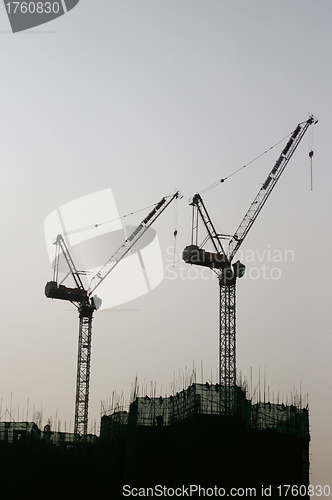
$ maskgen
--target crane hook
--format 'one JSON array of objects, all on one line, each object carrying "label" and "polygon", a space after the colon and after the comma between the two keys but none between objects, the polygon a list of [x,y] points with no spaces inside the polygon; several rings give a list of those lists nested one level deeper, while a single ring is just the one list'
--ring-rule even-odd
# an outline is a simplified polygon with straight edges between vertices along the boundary
[{"label": "crane hook", "polygon": [[313,189],[313,179],[312,164],[312,160],[314,153],[314,152],[312,149],[309,153],[309,156],[311,164],[311,192]]}]

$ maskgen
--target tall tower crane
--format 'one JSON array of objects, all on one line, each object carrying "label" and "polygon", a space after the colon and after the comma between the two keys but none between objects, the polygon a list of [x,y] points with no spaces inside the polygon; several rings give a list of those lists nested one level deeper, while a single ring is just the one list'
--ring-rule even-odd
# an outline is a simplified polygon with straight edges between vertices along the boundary
[{"label": "tall tower crane", "polygon": [[[154,222],[175,198],[182,198],[181,192],[177,191],[172,196],[162,198],[122,244],[108,260],[90,281],[89,289],[85,288],[71,256],[63,235],[59,234],[55,239],[56,251],[53,280],[47,283],[45,289],[45,297],[69,301],[77,307],[79,314],[79,334],[76,391],[74,433],[79,436],[87,435],[90,372],[91,350],[92,322],[94,311],[100,307],[101,299],[92,295],[101,283],[128,253]],[[67,263],[69,271],[62,282],[58,284],[59,257],[62,253]],[[62,284],[70,274],[75,281],[75,288],[66,287]]]},{"label": "tall tower crane", "polygon": [[[190,204],[193,206],[192,233],[192,243],[184,249],[182,256],[186,263],[208,267],[215,271],[218,277],[220,290],[220,303],[219,370],[219,384],[224,387],[224,398],[225,414],[231,414],[234,409],[234,393],[233,389],[236,385],[236,281],[245,274],[245,266],[238,261],[233,265],[232,261],[284,170],[308,128],[312,124],[318,123],[314,116],[310,115],[308,120],[302,122],[296,127],[269,174],[234,234],[229,241],[227,252],[223,247],[221,241],[221,235],[217,233],[200,195],[196,193]],[[199,219],[203,222],[206,232],[206,237],[199,247],[198,242],[198,225]],[[211,242],[215,252],[207,252],[202,248],[207,241]]]}]

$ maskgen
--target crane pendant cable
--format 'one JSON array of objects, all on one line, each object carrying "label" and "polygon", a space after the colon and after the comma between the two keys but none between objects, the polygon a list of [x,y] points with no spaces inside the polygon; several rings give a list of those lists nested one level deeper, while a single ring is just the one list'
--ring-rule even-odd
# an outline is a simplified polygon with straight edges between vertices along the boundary
[{"label": "crane pendant cable", "polygon": [[252,160],[238,169],[234,171],[234,172],[223,178],[211,185],[199,192],[199,194],[202,194],[212,189],[222,183],[226,180],[239,172],[260,158],[278,145],[283,142],[289,137],[290,137],[293,132],[293,131],[280,140],[275,144],[262,153]]},{"label": "crane pendant cable", "polygon": [[155,206],[156,204],[155,202],[155,204],[145,207],[136,211],[134,211],[114,219],[109,220],[101,223],[97,223],[92,225],[76,229],[66,232],[62,233],[62,235],[69,235],[80,232],[88,230],[94,229],[103,225],[108,224],[117,220],[122,219],[140,212],[145,211]]}]

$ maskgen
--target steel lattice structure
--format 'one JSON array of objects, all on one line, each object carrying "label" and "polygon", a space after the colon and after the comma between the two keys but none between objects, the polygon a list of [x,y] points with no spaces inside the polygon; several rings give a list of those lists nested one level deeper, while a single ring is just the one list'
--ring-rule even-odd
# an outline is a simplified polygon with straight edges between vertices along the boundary
[{"label": "steel lattice structure", "polygon": [[236,285],[234,284],[228,285],[221,282],[220,285],[220,379],[219,381],[222,386],[236,386],[236,330],[235,291]]},{"label": "steel lattice structure", "polygon": [[234,393],[233,389],[236,385],[236,305],[235,294],[236,284],[225,284],[220,277],[220,334],[219,338],[220,346],[220,360],[219,383],[225,387],[225,396],[224,405],[226,414],[231,414],[234,407]]},{"label": "steel lattice structure", "polygon": [[[220,337],[219,370],[219,383],[226,388],[223,402],[227,413],[232,413],[235,408],[232,387],[236,387],[236,281],[244,275],[245,266],[239,262],[231,264],[234,257],[276,184],[311,123],[312,125],[318,122],[311,114],[308,120],[299,124],[294,130],[282,152],[246,213],[234,235],[230,239],[227,251],[224,251],[221,241],[221,235],[217,233],[200,195],[196,193],[190,203],[193,207],[192,228],[192,243],[184,249],[182,257],[186,263],[209,267],[218,275],[220,289],[220,318],[219,333]],[[198,247],[198,236],[199,218],[203,224],[206,236],[202,243]],[[208,240],[213,245],[213,252],[206,251],[202,248]]]},{"label": "steel lattice structure", "polygon": [[[54,267],[53,281],[47,283],[45,289],[45,297],[70,301],[77,307],[79,314],[79,332],[76,389],[74,433],[79,437],[86,436],[88,432],[88,420],[91,350],[92,322],[94,312],[97,308],[97,298],[91,295],[100,284],[126,255],[173,200],[182,197],[181,192],[177,191],[171,196],[162,198],[116,251],[92,279],[88,290],[85,289],[75,265],[63,235],[58,235],[55,240],[56,250],[56,255]],[[76,287],[74,288],[68,287],[58,282],[59,259],[61,253],[64,257],[70,270],[63,281],[69,276],[73,277]]]},{"label": "steel lattice structure", "polygon": [[79,306],[79,329],[78,352],[77,371],[76,394],[75,410],[74,433],[78,435],[86,435],[88,431],[87,424],[88,426],[89,389],[90,383],[91,347],[92,325],[92,320],[94,309],[90,304]]}]

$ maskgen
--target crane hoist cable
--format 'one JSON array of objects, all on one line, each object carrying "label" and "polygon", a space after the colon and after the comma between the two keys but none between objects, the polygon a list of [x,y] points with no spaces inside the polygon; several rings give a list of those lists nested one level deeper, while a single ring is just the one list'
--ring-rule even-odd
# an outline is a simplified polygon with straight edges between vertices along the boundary
[{"label": "crane hoist cable", "polygon": [[309,151],[310,165],[311,182],[311,192],[313,189],[313,176],[312,163],[312,159],[314,155],[314,151],[311,149],[310,153]]},{"label": "crane hoist cable", "polygon": [[309,153],[310,163],[310,170],[311,188],[311,192],[313,189],[313,159],[312,161],[314,154],[314,134],[313,129],[312,127],[311,134],[311,145]]},{"label": "crane hoist cable", "polygon": [[174,208],[174,230],[173,234],[174,238],[174,244],[173,263],[173,267],[175,267],[176,255],[176,250],[177,236],[178,232],[177,227],[178,223],[177,222],[177,199],[175,199]]}]

